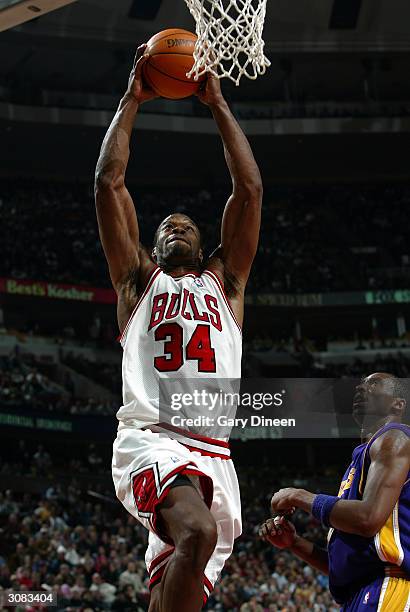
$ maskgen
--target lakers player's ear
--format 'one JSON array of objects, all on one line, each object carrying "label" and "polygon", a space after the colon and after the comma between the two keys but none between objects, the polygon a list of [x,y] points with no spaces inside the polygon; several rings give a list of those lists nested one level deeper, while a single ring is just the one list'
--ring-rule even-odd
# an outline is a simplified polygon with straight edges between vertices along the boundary
[{"label": "lakers player's ear", "polygon": [[203,263],[203,261],[204,257],[203,252],[201,248],[199,251],[199,253],[198,257],[201,264]]},{"label": "lakers player's ear", "polygon": [[396,398],[393,403],[393,414],[396,416],[401,417],[404,415],[406,407],[406,400],[402,398]]},{"label": "lakers player's ear", "polygon": [[153,259],[156,261],[157,261],[157,249],[155,246],[152,250],[151,254]]}]

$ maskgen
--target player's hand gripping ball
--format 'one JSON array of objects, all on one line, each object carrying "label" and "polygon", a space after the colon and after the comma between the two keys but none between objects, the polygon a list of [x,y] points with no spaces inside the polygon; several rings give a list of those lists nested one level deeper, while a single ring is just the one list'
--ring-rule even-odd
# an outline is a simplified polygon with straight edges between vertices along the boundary
[{"label": "player's hand gripping ball", "polygon": [[149,56],[146,52],[146,44],[138,46],[129,78],[127,91],[127,95],[133,98],[139,104],[157,97],[157,95],[144,81],[142,77],[143,64],[147,62]]},{"label": "player's hand gripping ball", "polygon": [[146,51],[149,55],[149,59],[143,65],[143,77],[147,84],[151,88],[160,96],[171,99],[181,99],[195,94],[207,76],[203,75],[197,80],[185,76],[191,69],[194,63],[193,53],[197,38],[195,34],[183,29],[167,29],[156,34],[147,42]]}]

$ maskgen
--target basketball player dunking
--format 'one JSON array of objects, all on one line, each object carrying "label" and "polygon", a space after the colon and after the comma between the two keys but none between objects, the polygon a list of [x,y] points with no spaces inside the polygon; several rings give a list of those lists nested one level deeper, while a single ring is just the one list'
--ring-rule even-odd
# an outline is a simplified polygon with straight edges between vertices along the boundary
[{"label": "basketball player dunking", "polygon": [[143,44],[138,50],[127,88],[103,142],[96,170],[95,196],[100,235],[113,284],[118,296],[118,320],[123,350],[123,405],[117,413],[119,424],[113,455],[113,477],[117,495],[127,510],[150,530],[146,558],[151,590],[150,611],[184,612],[200,610],[232,550],[234,540],[241,532],[240,500],[238,484],[227,441],[189,434],[176,440],[164,435],[159,424],[158,379],[175,376],[235,379],[240,378],[241,330],[245,287],[257,247],[260,223],[262,188],[260,174],[247,140],[225,102],[217,79],[209,77],[198,97],[210,108],[222,139],[233,188],[223,213],[220,245],[206,262],[202,256],[200,233],[195,223],[185,214],[172,214],[162,221],[155,235],[155,245],[151,254],[140,244],[138,224],[133,202],[125,185],[131,133],[139,105],[156,96],[142,81],[141,70],[147,58]]}]

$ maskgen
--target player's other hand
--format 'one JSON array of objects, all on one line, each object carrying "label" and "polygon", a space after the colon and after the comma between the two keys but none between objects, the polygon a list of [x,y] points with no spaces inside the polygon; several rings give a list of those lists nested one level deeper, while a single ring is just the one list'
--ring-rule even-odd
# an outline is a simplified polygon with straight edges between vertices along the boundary
[{"label": "player's other hand", "polygon": [[263,523],[259,529],[259,535],[265,542],[269,543],[278,548],[283,549],[289,548],[294,544],[297,534],[294,525],[283,516],[276,516],[274,519],[272,518]]},{"label": "player's other hand", "polygon": [[149,58],[149,54],[145,52],[147,44],[143,44],[138,47],[134,60],[133,67],[130,73],[127,90],[127,94],[135,99],[140,104],[159,96],[144,82],[142,74],[142,68],[144,64]]},{"label": "player's other hand", "polygon": [[202,83],[197,93],[196,94],[200,101],[205,104],[209,106],[217,105],[224,102],[219,79],[210,73],[208,73],[206,80]]}]

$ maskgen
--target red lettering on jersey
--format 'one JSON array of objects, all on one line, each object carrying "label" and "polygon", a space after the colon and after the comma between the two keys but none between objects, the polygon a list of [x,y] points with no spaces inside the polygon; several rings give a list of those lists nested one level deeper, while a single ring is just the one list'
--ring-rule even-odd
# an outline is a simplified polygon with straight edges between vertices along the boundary
[{"label": "red lettering on jersey", "polygon": [[218,303],[217,298],[211,295],[207,294],[203,297],[205,297],[205,302],[210,313],[209,318],[210,323],[219,331],[222,331],[222,327],[220,315],[218,309]]},{"label": "red lettering on jersey", "polygon": [[181,313],[182,317],[188,320],[192,320],[192,317],[190,313],[186,311],[187,304],[189,296],[189,292],[188,290],[184,288],[183,293],[183,300],[181,309]]},{"label": "red lettering on jersey", "polygon": [[209,317],[208,313],[204,312],[200,314],[197,307],[196,303],[195,296],[193,293],[189,293],[189,300],[193,315],[194,320],[200,321],[204,321],[209,322]]},{"label": "red lettering on jersey", "polygon": [[178,315],[180,304],[180,294],[173,293],[171,296],[171,299],[166,312],[165,316],[166,320],[171,319]]},{"label": "red lettering on jersey", "polygon": [[154,296],[152,306],[151,317],[149,326],[147,331],[150,331],[153,327],[157,325],[163,320],[165,309],[168,299],[168,292]]},{"label": "red lettering on jersey", "polygon": [[216,297],[206,293],[204,297],[208,312],[204,311],[200,312],[196,295],[184,287],[181,301],[181,294],[175,293],[170,294],[166,292],[153,296],[150,321],[148,331],[157,326],[164,320],[171,320],[175,318],[180,314],[184,319],[197,321],[210,322],[218,331],[222,331],[222,327],[221,318],[218,307],[218,301]]}]

